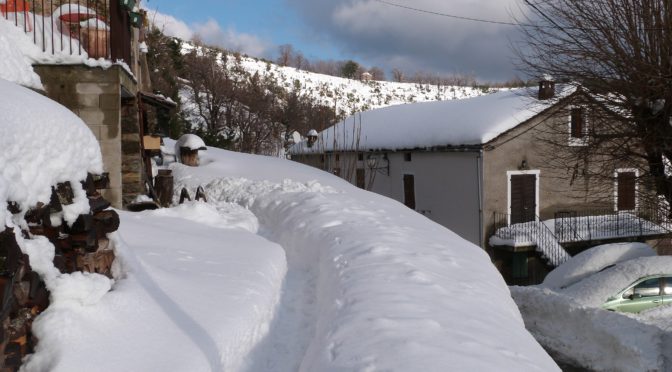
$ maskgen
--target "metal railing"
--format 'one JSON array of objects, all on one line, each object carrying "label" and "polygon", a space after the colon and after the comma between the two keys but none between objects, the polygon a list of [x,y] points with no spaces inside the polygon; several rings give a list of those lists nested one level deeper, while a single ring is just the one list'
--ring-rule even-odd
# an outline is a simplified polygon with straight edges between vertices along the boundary
[{"label": "metal railing", "polygon": [[[636,238],[671,233],[671,222],[669,216],[659,208],[639,208],[634,211],[616,211],[603,209],[574,211],[565,210],[554,213],[554,218],[539,222],[529,222],[514,224],[509,224],[510,218],[509,214],[494,212],[493,217],[495,231],[494,236],[514,245],[534,245],[530,237],[544,229],[560,244],[577,242],[623,238]],[[542,221],[537,217],[537,221]]]},{"label": "metal railing", "polygon": [[559,241],[563,243],[620,238],[636,238],[669,233],[670,221],[666,213],[658,208],[639,208],[633,211],[594,210],[580,211],[559,211],[554,214],[554,232]]},{"label": "metal railing", "polygon": [[80,56],[97,59],[102,58],[108,60],[122,60],[130,65],[130,52],[131,34],[130,30],[131,14],[128,10],[123,8],[123,0],[82,0],[78,1],[38,0],[31,1],[23,0],[5,0],[0,6],[0,15],[6,20],[11,22],[31,37],[34,44],[40,48],[43,53],[58,56]]},{"label": "metal railing", "polygon": [[495,212],[493,216],[495,223],[495,232],[494,236],[497,240],[492,242],[503,245],[518,246],[536,246],[536,250],[553,266],[557,266],[565,262],[570,256],[559,243],[554,233],[545,222],[538,219],[529,222],[517,223],[509,225],[510,217],[508,214],[500,213]]}]

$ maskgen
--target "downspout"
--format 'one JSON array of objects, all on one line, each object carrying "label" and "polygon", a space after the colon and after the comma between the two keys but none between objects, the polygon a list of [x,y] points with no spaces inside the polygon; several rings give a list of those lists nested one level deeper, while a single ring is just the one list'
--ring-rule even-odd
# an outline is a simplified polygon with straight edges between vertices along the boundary
[{"label": "downspout", "polygon": [[479,223],[479,246],[484,249],[483,240],[484,234],[483,227],[484,229],[483,218],[483,163],[483,150],[481,147],[477,156],[476,163],[477,172],[478,192]]}]

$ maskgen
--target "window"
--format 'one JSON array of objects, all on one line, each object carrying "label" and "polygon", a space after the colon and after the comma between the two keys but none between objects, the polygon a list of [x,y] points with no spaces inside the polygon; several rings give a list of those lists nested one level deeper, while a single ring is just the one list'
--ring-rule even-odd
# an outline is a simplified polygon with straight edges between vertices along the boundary
[{"label": "window", "polygon": [[631,211],[637,209],[637,200],[636,196],[637,190],[637,171],[633,169],[632,170],[626,169],[620,169],[616,171],[615,199],[615,209],[618,211]]},{"label": "window", "polygon": [[664,277],[663,280],[663,295],[672,295],[672,277]]},{"label": "window", "polygon": [[623,298],[630,298],[632,295],[644,297],[651,297],[660,295],[660,278],[651,278],[653,279],[648,279],[636,285],[628,290],[623,294]]},{"label": "window", "polygon": [[404,161],[408,162],[412,161],[412,154],[411,152],[407,152],[405,153],[404,154]]},{"label": "window", "polygon": [[335,154],[335,162],[339,162],[340,160],[340,156],[339,154]]},{"label": "window", "polygon": [[358,168],[356,171],[356,186],[360,188],[364,189],[366,188],[365,181],[365,170],[362,168]]},{"label": "window", "polygon": [[363,153],[359,153],[358,156],[358,161],[363,161],[364,159]]},{"label": "window", "polygon": [[404,198],[404,204],[408,207],[412,209],[416,208],[415,196],[414,183],[414,175],[405,174],[403,176]]},{"label": "window", "polygon": [[583,107],[570,107],[569,124],[569,146],[583,146],[587,145],[588,133],[588,127],[586,115],[586,109]]},{"label": "window", "polygon": [[579,107],[571,108],[570,121],[570,134],[572,138],[581,138],[585,137],[585,119],[584,108]]}]

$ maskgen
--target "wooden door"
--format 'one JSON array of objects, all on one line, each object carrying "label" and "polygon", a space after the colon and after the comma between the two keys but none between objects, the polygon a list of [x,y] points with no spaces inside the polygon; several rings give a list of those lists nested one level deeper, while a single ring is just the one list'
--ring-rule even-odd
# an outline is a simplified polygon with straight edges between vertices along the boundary
[{"label": "wooden door", "polygon": [[536,216],[536,175],[532,174],[530,175],[511,175],[510,185],[511,195],[511,209],[510,211],[511,217],[510,224],[534,221]]},{"label": "wooden door", "polygon": [[617,175],[617,210],[634,210],[636,206],[636,176],[635,172],[619,172]]}]

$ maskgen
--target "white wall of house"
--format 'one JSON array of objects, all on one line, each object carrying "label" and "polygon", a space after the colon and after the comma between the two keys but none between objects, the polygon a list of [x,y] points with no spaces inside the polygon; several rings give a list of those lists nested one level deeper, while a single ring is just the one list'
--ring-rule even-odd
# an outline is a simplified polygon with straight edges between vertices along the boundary
[{"label": "white wall of house", "polygon": [[[389,161],[389,175],[385,175],[386,169],[378,169],[370,190],[379,194],[387,196],[404,203],[404,187],[403,178],[406,173],[414,176],[415,190],[415,210],[436,222],[448,228],[462,237],[482,247],[481,237],[480,198],[480,152],[411,152],[411,158],[408,162],[404,152],[387,153]],[[367,168],[367,180],[370,179],[371,170]]]}]

